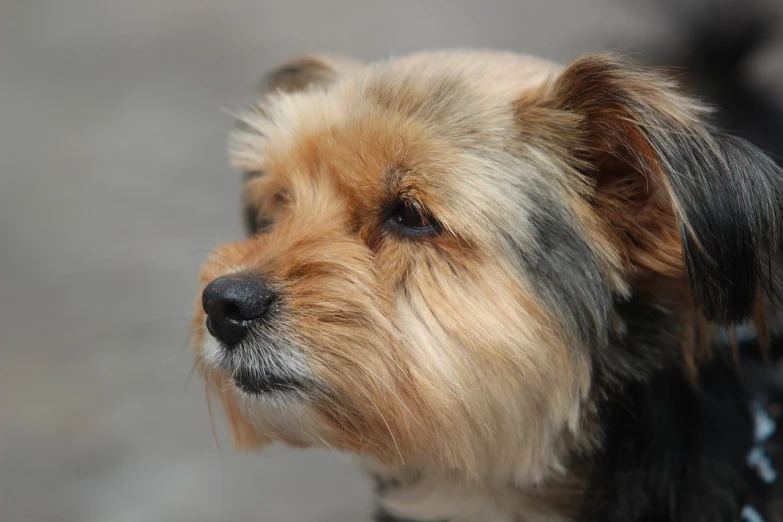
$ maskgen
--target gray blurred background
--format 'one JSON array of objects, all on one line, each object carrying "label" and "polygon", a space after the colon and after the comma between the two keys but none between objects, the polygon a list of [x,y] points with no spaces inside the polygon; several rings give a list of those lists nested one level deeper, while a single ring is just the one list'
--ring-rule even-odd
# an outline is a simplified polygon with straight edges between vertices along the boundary
[{"label": "gray blurred background", "polygon": [[[282,61],[305,51],[324,50],[370,59],[430,48],[486,47],[516,50],[565,61],[583,52],[611,47],[629,52],[649,42],[676,43],[677,35],[654,11],[624,0],[371,1],[4,0],[0,9],[0,467],[0,519],[4,522],[137,522],[178,521],[345,522],[367,520],[371,509],[370,488],[345,456],[275,447],[259,455],[238,455],[231,448],[219,417],[215,441],[199,377],[188,378],[192,365],[186,337],[195,296],[195,272],[205,253],[219,242],[241,237],[238,203],[239,176],[227,167],[224,143],[232,113],[249,103],[259,76]],[[753,63],[754,78],[772,92],[783,93],[783,54],[779,47],[762,54]]]}]

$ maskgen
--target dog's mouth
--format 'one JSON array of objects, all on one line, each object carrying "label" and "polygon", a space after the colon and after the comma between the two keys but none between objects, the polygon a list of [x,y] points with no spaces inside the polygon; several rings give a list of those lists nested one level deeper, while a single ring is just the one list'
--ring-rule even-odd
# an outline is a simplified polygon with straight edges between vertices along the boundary
[{"label": "dog's mouth", "polygon": [[302,382],[287,376],[277,375],[265,372],[261,373],[239,370],[233,374],[233,380],[238,389],[252,396],[259,396],[273,394],[278,394],[295,393],[304,391],[305,386]]}]

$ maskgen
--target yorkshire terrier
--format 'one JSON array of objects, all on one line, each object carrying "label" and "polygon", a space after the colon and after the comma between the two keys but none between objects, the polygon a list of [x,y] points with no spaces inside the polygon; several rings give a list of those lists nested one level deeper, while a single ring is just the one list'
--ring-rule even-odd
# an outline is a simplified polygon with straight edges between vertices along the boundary
[{"label": "yorkshire terrier", "polygon": [[780,411],[768,396],[744,384],[719,329],[755,321],[763,341],[774,324],[783,208],[783,171],[754,145],[714,129],[706,107],[678,91],[676,83],[659,70],[632,65],[611,55],[587,55],[564,67],[533,57],[507,53],[456,51],[419,54],[371,64],[317,55],[285,65],[272,75],[270,89],[243,115],[230,140],[232,163],[245,174],[244,197],[249,239],[217,247],[200,270],[202,292],[193,324],[196,361],[210,391],[220,398],[238,448],[253,449],[277,440],[298,447],[320,446],[355,454],[377,483],[378,520],[477,522],[523,521],[672,522],[774,521],[771,494],[778,472],[775,451]]}]

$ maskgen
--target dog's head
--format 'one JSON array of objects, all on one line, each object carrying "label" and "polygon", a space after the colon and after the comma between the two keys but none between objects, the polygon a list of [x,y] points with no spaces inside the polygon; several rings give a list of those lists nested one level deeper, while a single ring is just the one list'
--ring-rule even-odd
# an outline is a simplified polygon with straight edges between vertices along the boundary
[{"label": "dog's head", "polygon": [[274,439],[301,446],[326,446],[370,456],[385,462],[457,471],[473,476],[493,472],[521,481],[538,480],[557,468],[565,451],[583,439],[597,374],[640,378],[647,366],[659,364],[650,354],[623,348],[630,327],[622,309],[636,299],[653,304],[641,322],[665,317],[681,338],[679,359],[692,362],[694,341],[677,324],[702,316],[729,325],[755,312],[769,287],[781,220],[781,172],[762,153],[743,141],[716,133],[704,121],[706,111],[659,74],[625,64],[609,56],[588,56],[564,68],[532,57],[493,53],[453,52],[417,55],[369,65],[341,59],[313,57],[286,66],[270,77],[274,87],[243,117],[231,140],[232,162],[246,174],[245,201],[250,238],[218,247],[201,269],[203,295],[195,319],[195,350],[200,370],[225,407],[238,445],[249,449]]}]

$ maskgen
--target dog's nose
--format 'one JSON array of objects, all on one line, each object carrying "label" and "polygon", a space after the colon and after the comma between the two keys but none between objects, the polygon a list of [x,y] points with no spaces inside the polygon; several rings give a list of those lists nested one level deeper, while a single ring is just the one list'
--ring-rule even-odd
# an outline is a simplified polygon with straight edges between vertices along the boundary
[{"label": "dog's nose", "polygon": [[210,333],[230,348],[245,338],[253,321],[257,320],[264,316],[271,302],[275,299],[275,295],[271,288],[258,276],[247,274],[237,274],[217,278],[207,285],[202,294],[202,304],[207,317],[207,327]]}]

